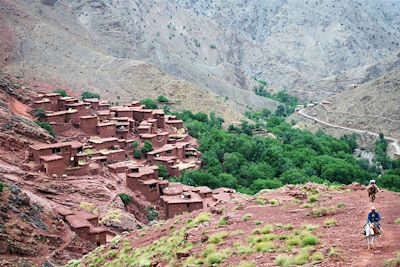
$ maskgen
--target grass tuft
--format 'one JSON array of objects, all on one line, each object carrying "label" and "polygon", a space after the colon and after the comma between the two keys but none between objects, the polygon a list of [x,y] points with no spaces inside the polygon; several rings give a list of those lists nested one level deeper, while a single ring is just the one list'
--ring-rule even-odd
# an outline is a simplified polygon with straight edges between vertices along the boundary
[{"label": "grass tuft", "polygon": [[336,220],[332,218],[333,219],[328,219],[323,222],[324,227],[327,228],[333,227],[337,225],[337,221]]},{"label": "grass tuft", "polygon": [[257,243],[254,245],[254,249],[258,252],[273,252],[275,249],[275,245],[271,242],[265,241],[267,242],[263,242]]},{"label": "grass tuft", "polygon": [[251,214],[245,214],[242,219],[244,221],[248,221],[252,219],[253,215]]},{"label": "grass tuft", "polygon": [[226,232],[218,232],[220,233],[215,233],[215,234],[209,237],[208,242],[211,243],[216,244],[220,244],[227,236],[228,238],[228,233]]},{"label": "grass tuft", "polygon": [[306,235],[308,236],[304,236],[301,240],[301,247],[313,246],[314,245],[318,244],[319,241],[317,237],[310,235]]},{"label": "grass tuft", "polygon": [[193,228],[197,226],[206,222],[209,222],[211,219],[211,214],[209,213],[201,213],[194,219],[189,221],[188,224],[188,228]]}]

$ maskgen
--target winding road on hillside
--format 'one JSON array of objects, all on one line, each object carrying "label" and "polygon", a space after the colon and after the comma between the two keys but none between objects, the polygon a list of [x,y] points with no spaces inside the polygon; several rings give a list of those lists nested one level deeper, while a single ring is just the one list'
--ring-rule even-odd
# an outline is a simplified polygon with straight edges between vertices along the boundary
[{"label": "winding road on hillside", "polygon": [[[324,125],[335,128],[342,129],[355,132],[362,134],[367,134],[375,136],[379,136],[379,134],[374,132],[356,129],[333,124],[326,122],[314,117],[309,115],[304,112],[304,109],[301,109],[297,112],[302,116],[315,121]],[[396,154],[400,154],[400,147],[398,143],[398,140],[393,138],[387,137],[384,138],[389,142],[389,144],[393,146]]]}]

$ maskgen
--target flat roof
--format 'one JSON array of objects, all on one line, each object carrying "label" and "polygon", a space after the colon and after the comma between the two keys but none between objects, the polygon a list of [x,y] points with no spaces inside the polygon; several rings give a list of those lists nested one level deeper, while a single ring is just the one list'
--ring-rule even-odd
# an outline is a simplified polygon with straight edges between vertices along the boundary
[{"label": "flat roof", "polygon": [[69,103],[65,105],[68,107],[74,107],[78,106],[89,105],[88,103],[81,102],[77,102],[75,103]]},{"label": "flat roof", "polygon": [[213,190],[206,186],[199,186],[201,187],[196,187],[199,191],[201,193],[211,193],[212,191]]},{"label": "flat roof", "polygon": [[99,115],[109,115],[110,114],[110,110],[98,110],[97,113]]},{"label": "flat roof", "polygon": [[44,96],[49,97],[56,96],[60,96],[60,94],[58,93],[48,93],[44,94]]},{"label": "flat roof", "polygon": [[71,209],[61,206],[59,206],[53,210],[56,210],[54,211],[63,216],[66,216],[74,214],[74,213]]},{"label": "flat roof", "polygon": [[67,97],[60,97],[60,100],[79,100],[75,98],[70,96],[65,96]]},{"label": "flat roof", "polygon": [[128,172],[127,177],[135,178],[139,178],[144,175],[149,175],[154,173],[154,170],[146,166],[142,166],[141,168],[140,166],[138,172],[133,173],[129,173]]},{"label": "flat roof", "polygon": [[132,162],[128,161],[123,161],[121,162],[117,162],[112,164],[108,164],[108,167],[113,168],[125,167],[128,168],[138,168],[140,167],[136,164]]},{"label": "flat roof", "polygon": [[149,152],[147,154],[153,155],[164,152],[172,150],[176,148],[176,146],[171,144],[167,144],[162,147]]},{"label": "flat roof", "polygon": [[165,113],[164,110],[160,109],[155,109],[154,111],[153,109],[153,114],[162,115],[166,114]]},{"label": "flat roof", "polygon": [[139,135],[141,136],[139,137],[147,139],[148,138],[153,138],[157,136],[157,134],[154,134],[144,133]]},{"label": "flat roof", "polygon": [[96,234],[103,233],[108,231],[107,228],[100,226],[98,227],[91,227],[89,233],[90,234]]},{"label": "flat roof", "polygon": [[152,184],[156,184],[160,181],[156,179],[148,179],[150,180],[146,180],[142,181],[143,184],[148,185]]},{"label": "flat roof", "polygon": [[175,119],[177,120],[167,120],[166,123],[168,124],[183,123],[183,121],[181,120]]},{"label": "flat roof", "polygon": [[95,98],[87,98],[89,99],[85,99],[82,101],[91,102],[93,103],[94,102],[99,102],[99,99]]},{"label": "flat roof", "polygon": [[46,103],[52,102],[50,100],[45,98],[46,99],[42,99],[40,100],[34,101],[35,104]]},{"label": "flat roof", "polygon": [[117,125],[116,124],[115,122],[101,122],[103,123],[98,123],[97,126],[98,127],[113,126]]},{"label": "flat roof", "polygon": [[89,142],[97,144],[101,144],[106,142],[117,141],[118,141],[118,138],[112,137],[108,137],[110,138],[101,138],[89,139]]},{"label": "flat roof", "polygon": [[172,161],[176,159],[178,159],[178,157],[174,156],[158,156],[160,157],[155,157],[154,160],[159,161],[169,161],[173,160]]},{"label": "flat roof", "polygon": [[59,160],[63,159],[63,157],[59,155],[53,154],[52,155],[42,156],[39,158],[47,162]]},{"label": "flat roof", "polygon": [[[196,193],[192,192],[185,192],[185,195],[184,194],[176,195],[164,195],[159,197],[162,198],[164,202],[170,204],[189,203],[203,203],[203,199]],[[188,198],[184,197],[186,196],[184,195],[191,196]]]},{"label": "flat roof", "polygon": [[65,217],[67,221],[71,226],[71,227],[76,228],[80,228],[91,227],[91,224],[85,219],[79,217],[75,215],[69,215]]},{"label": "flat roof", "polygon": [[46,117],[57,116],[65,115],[68,114],[72,113],[76,113],[79,112],[75,109],[67,109],[69,110],[60,111],[49,113],[46,114]]},{"label": "flat roof", "polygon": [[99,216],[95,214],[85,211],[81,210],[82,211],[77,211],[75,214],[77,217],[87,220],[97,219]]},{"label": "flat roof", "polygon": [[30,145],[30,148],[36,150],[40,150],[54,148],[59,148],[63,147],[70,146],[73,148],[78,148],[83,146],[83,144],[77,141],[72,141],[68,142],[63,142],[48,144],[42,143],[34,145]]},{"label": "flat roof", "polygon": [[80,116],[81,119],[88,119],[97,118],[97,116],[95,115],[87,115],[85,116]]}]

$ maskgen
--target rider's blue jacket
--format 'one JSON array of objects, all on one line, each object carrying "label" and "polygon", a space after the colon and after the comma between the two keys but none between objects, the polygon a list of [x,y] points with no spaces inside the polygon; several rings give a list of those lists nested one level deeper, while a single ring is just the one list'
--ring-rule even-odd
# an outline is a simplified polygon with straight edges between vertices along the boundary
[{"label": "rider's blue jacket", "polygon": [[375,212],[370,212],[368,215],[368,221],[371,222],[378,222],[380,221],[380,217],[379,213]]}]

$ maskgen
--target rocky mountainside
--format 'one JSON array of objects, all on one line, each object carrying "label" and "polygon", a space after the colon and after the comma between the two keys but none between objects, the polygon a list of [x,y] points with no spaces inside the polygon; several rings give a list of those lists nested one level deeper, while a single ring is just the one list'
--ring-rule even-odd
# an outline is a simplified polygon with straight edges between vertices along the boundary
[{"label": "rocky mountainside", "polygon": [[[398,102],[400,98],[400,71],[396,70],[353,89],[341,93],[328,99],[332,104],[318,105],[306,110],[307,113],[321,120],[332,124],[379,133],[381,132],[388,136],[398,139],[400,138],[400,108]],[[296,119],[302,120],[300,116],[296,116]]]},{"label": "rocky mountainside", "polygon": [[[7,72],[27,77],[32,82],[48,82],[81,90],[91,89],[117,101],[129,100],[162,94],[181,100],[177,107],[200,111],[215,110],[232,121],[239,116],[231,110],[243,110],[247,107],[275,109],[276,104],[251,92],[254,82],[253,77],[268,81],[275,90],[286,88],[304,99],[320,99],[347,89],[353,80],[336,83],[345,74],[375,63],[396,54],[399,49],[400,3],[394,0],[378,2],[360,0],[348,2],[338,1],[213,1],[190,1],[182,0],[160,1],[130,1],[96,0],[86,1],[40,0],[0,0],[1,5],[2,35],[1,56]],[[360,80],[368,80],[369,76],[362,72]]]},{"label": "rocky mountainside", "polygon": [[[400,200],[398,195],[388,192],[380,193],[376,201],[382,215],[384,234],[379,240],[372,252],[367,250],[367,246],[362,237],[361,230],[369,210],[367,194],[362,187],[355,185],[344,188],[331,188],[309,184],[301,186],[288,186],[279,190],[270,192],[261,192],[255,197],[247,197],[235,194],[206,211],[183,215],[147,228],[142,231],[119,237],[106,246],[101,247],[78,261],[72,261],[66,266],[239,266],[247,267],[266,266],[383,266],[385,260],[393,259],[399,247],[400,236],[395,233],[400,227],[393,222],[400,214],[400,208],[394,204]],[[392,265],[385,266],[397,266],[398,261],[392,261]]]}]

